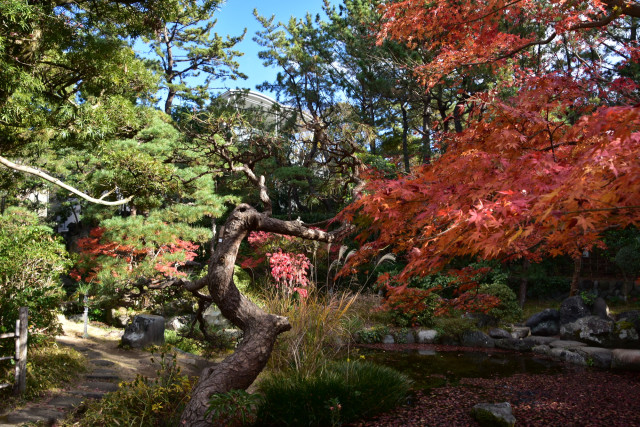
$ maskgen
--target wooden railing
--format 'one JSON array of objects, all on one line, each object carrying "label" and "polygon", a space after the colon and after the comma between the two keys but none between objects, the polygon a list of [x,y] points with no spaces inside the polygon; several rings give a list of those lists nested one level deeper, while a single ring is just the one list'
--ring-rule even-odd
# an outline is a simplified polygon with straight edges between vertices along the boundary
[{"label": "wooden railing", "polygon": [[10,333],[0,334],[0,339],[11,338],[15,338],[15,355],[11,356],[0,357],[0,361],[11,360],[15,360],[15,384],[5,383],[0,383],[0,389],[4,389],[13,385],[15,394],[21,394],[25,392],[26,388],[27,349],[28,325],[28,307],[21,307],[19,310],[19,316],[16,322],[15,333]]}]

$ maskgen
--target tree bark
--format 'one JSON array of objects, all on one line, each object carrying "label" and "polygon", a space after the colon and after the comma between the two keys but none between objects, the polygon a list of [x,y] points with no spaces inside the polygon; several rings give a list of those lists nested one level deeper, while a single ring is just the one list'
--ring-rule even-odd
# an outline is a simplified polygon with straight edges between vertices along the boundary
[{"label": "tree bark", "polygon": [[402,119],[402,148],[404,164],[405,172],[410,174],[410,164],[408,142],[408,129],[409,125],[408,120],[408,113],[406,108],[404,104],[401,105]]},{"label": "tree bark", "polygon": [[522,271],[522,275],[519,288],[519,305],[522,309],[526,301],[526,297],[528,285],[528,280],[527,275],[530,265],[530,261],[525,258],[523,262]]},{"label": "tree bark", "polygon": [[217,393],[222,393],[235,389],[247,389],[266,365],[278,335],[290,329],[290,324],[286,318],[265,312],[240,293],[233,281],[234,266],[240,244],[250,231],[258,230],[297,236],[312,240],[331,242],[337,237],[338,232],[330,233],[305,227],[300,221],[283,221],[271,218],[266,214],[257,211],[249,205],[241,204],[232,213],[226,223],[223,239],[218,245],[210,260],[208,273],[203,283],[207,286],[211,297],[220,310],[224,317],[243,331],[243,339],[235,352],[220,363],[204,370],[182,415],[182,425],[200,427],[212,425],[205,417],[210,396]]},{"label": "tree bark", "polygon": [[570,296],[574,296],[577,294],[580,274],[582,266],[582,257],[583,256],[579,255],[573,259],[574,263],[574,269],[572,279],[570,286]]}]

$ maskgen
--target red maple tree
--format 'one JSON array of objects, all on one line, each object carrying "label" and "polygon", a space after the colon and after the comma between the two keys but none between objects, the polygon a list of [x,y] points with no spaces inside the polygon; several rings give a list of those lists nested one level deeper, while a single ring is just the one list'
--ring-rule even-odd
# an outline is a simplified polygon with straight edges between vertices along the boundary
[{"label": "red maple tree", "polygon": [[[579,260],[583,251],[601,245],[605,230],[640,225],[640,106],[634,98],[638,85],[621,75],[606,74],[607,62],[597,55],[587,62],[578,54],[583,49],[601,44],[630,16],[640,16],[640,8],[635,3],[620,1],[482,1],[447,1],[427,3],[418,0],[384,3],[385,23],[379,37],[396,39],[415,49],[431,50],[434,59],[413,69],[427,90],[445,76],[461,75],[476,64],[514,71],[513,78],[503,80],[492,90],[470,97],[464,132],[440,135],[440,157],[391,180],[371,172],[365,194],[341,213],[339,218],[361,225],[360,250],[350,261],[350,267],[366,261],[385,247],[407,255],[408,265],[395,279],[406,284],[409,277],[428,274],[446,265],[454,257],[471,255],[487,259],[507,260],[524,257],[533,260],[565,253]],[[535,69],[528,67],[533,46],[548,45],[562,41],[574,51],[563,51],[565,68],[558,68],[552,57],[557,51],[550,47],[547,56],[538,53],[545,64]],[[626,66],[638,60],[637,41],[619,42],[616,68]]]}]

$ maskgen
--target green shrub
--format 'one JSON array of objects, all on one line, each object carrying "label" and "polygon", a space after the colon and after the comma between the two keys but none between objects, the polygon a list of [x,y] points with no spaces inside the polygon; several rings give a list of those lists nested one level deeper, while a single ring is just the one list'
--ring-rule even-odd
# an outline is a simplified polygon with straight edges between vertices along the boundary
[{"label": "green shrub", "polygon": [[380,343],[387,334],[389,334],[389,327],[381,325],[377,325],[370,328],[360,330],[357,334],[357,338],[358,342],[368,344]]},{"label": "green shrub", "polygon": [[517,297],[513,290],[503,283],[495,282],[497,283],[485,284],[481,285],[478,289],[478,293],[491,295],[499,298],[500,302],[498,306],[489,310],[488,314],[506,322],[515,322],[521,319],[522,315],[522,310],[519,305]]},{"label": "green shrub", "polygon": [[204,346],[203,342],[192,338],[188,338],[181,335],[177,332],[173,330],[165,330],[164,337],[165,335],[165,344],[175,347],[181,350],[192,354],[201,355],[203,354]]},{"label": "green shrub", "polygon": [[123,426],[156,427],[171,427],[179,425],[179,418],[186,404],[190,398],[190,393],[194,383],[186,376],[180,375],[180,369],[177,365],[175,354],[168,357],[165,353],[160,353],[159,367],[157,379],[151,380],[139,375],[131,382],[122,383],[117,391],[107,394],[100,400],[90,402],[79,420],[70,420],[62,425],[71,426],[76,425],[100,427]]},{"label": "green shrub", "polygon": [[[35,332],[50,335],[56,334],[58,326],[56,314],[64,297],[64,293],[59,277],[70,266],[64,244],[53,236],[51,229],[40,224],[36,215],[24,209],[12,207],[7,210],[4,215],[0,215],[0,333],[14,332],[19,307],[25,306],[29,308],[29,323]],[[13,343],[3,339],[0,345],[5,346]]]},{"label": "green shrub", "polygon": [[212,395],[209,402],[209,407],[205,414],[205,418],[215,425],[230,427],[252,425],[255,423],[259,406],[262,400],[260,395],[256,394],[250,394],[243,390],[232,390],[228,392]]},{"label": "green shrub", "polygon": [[474,322],[470,319],[450,317],[452,318],[445,318],[439,317],[434,319],[434,329],[438,331],[438,337],[450,337],[459,340],[464,332],[476,329]]},{"label": "green shrub", "polygon": [[[294,371],[278,373],[264,379],[259,385],[259,389],[264,396],[258,415],[258,424],[278,426],[287,425],[324,426],[345,422],[350,422],[382,412],[387,411],[402,403],[410,390],[411,382],[406,376],[390,368],[365,362],[335,362],[330,364],[323,370],[310,377],[304,377]],[[335,420],[338,413],[340,420]]]},{"label": "green shrub", "polygon": [[[86,370],[84,355],[71,348],[57,345],[54,341],[49,340],[42,342],[29,342],[27,365],[27,382],[26,391],[20,399],[30,400],[71,381]],[[0,373],[0,382],[14,383],[15,366],[8,362],[2,362]],[[0,394],[4,398],[0,404],[0,408],[14,405],[15,401],[10,397],[12,389],[3,389]]]}]

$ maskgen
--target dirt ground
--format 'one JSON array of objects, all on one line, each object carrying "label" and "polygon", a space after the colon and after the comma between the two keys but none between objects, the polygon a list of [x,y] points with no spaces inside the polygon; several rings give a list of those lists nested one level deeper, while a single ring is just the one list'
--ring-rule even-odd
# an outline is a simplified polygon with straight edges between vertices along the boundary
[{"label": "dirt ground", "polygon": [[[123,330],[119,329],[98,327],[92,324],[88,325],[88,338],[82,338],[84,327],[84,323],[77,323],[60,316],[60,320],[64,334],[56,337],[56,341],[64,345],[68,345],[78,349],[90,349],[92,359],[96,358],[108,360],[115,364],[110,367],[117,372],[121,380],[126,381],[132,380],[139,374],[149,377],[155,377],[159,365],[150,359],[158,360],[159,355],[153,355],[149,352],[137,349],[123,349],[118,347]],[[212,362],[200,357],[186,353],[182,353],[178,351],[177,356],[178,363],[183,373],[192,376],[198,376],[204,367],[209,366]]]}]

